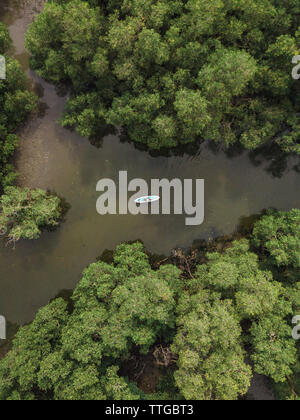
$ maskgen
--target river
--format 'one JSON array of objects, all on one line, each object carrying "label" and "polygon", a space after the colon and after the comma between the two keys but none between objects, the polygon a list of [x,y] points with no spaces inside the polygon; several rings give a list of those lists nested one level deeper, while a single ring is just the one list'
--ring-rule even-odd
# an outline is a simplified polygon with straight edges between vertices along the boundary
[{"label": "river", "polygon": [[[0,313],[12,322],[22,324],[31,321],[38,309],[62,290],[73,288],[80,278],[83,269],[106,249],[111,249],[123,241],[141,239],[151,252],[168,254],[175,247],[187,247],[196,239],[211,239],[222,234],[229,234],[235,231],[242,217],[252,215],[267,207],[275,207],[282,210],[289,210],[294,207],[300,207],[299,187],[300,175],[294,168],[298,161],[294,157],[285,161],[272,156],[267,159],[245,152],[230,156],[221,151],[215,151],[203,144],[197,154],[166,157],[162,156],[154,157],[145,151],[139,151],[132,144],[121,142],[118,136],[108,136],[104,138],[101,147],[96,148],[86,139],[61,127],[57,121],[63,111],[66,98],[51,85],[42,80],[29,69],[29,57],[24,47],[24,34],[35,13],[42,9],[44,0],[1,0],[0,11],[1,20],[8,25],[14,42],[13,54],[21,63],[28,76],[30,87],[40,94],[44,112],[30,120],[20,133],[20,147],[16,155],[16,163],[19,174],[18,185],[50,189],[64,197],[71,206],[65,221],[56,232],[44,232],[40,240],[17,243],[15,250],[0,243]],[[117,181],[119,170],[127,170],[129,178],[144,178],[147,182],[152,178],[205,178],[205,223],[194,227],[185,226],[185,215],[131,216],[99,216],[96,211],[96,184],[99,179],[108,177]]]}]

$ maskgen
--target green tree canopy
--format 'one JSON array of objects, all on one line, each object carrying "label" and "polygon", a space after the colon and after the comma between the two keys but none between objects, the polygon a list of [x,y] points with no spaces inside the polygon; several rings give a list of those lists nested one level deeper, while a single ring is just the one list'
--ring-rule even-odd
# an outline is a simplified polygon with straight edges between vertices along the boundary
[{"label": "green tree canopy", "polygon": [[244,395],[250,386],[251,368],[244,363],[245,354],[241,345],[241,335],[242,331],[231,300],[221,301],[217,295],[213,296],[205,289],[192,296],[187,292],[180,298],[177,310],[178,316],[177,322],[178,328],[172,347],[173,351],[178,354],[178,369],[175,373],[176,384],[186,399],[207,400],[217,399],[218,400],[235,399],[240,395]]},{"label": "green tree canopy", "polygon": [[4,23],[0,22],[0,54],[4,54],[11,46],[12,42],[10,37],[8,29]]},{"label": "green tree canopy", "polygon": [[163,273],[152,270],[140,242],[132,245],[122,245],[117,248],[113,266],[100,262],[93,264],[85,270],[81,281],[73,294],[74,310],[70,315],[67,311],[67,304],[61,299],[57,299],[40,311],[33,323],[20,329],[15,340],[13,349],[5,359],[0,362],[0,399],[17,399],[44,398],[69,400],[80,399],[133,399],[140,398],[141,394],[134,385],[118,375],[120,360],[128,355],[133,346],[137,346],[142,352],[146,352],[162,333],[168,334],[170,329],[174,327],[174,304],[173,293],[167,282],[172,283],[174,276],[179,277],[180,271],[171,267],[169,272],[164,268]]},{"label": "green tree canopy", "polygon": [[31,190],[27,188],[21,189],[17,187],[9,187],[0,199],[0,231],[2,235],[5,234],[11,242],[15,242],[21,239],[36,239],[40,237],[41,229],[47,227],[56,227],[62,211],[60,198],[52,195],[40,189]]},{"label": "green tree canopy", "polygon": [[55,83],[67,83],[71,85],[73,94],[67,105],[65,114],[62,120],[63,125],[75,127],[83,136],[92,136],[105,123],[123,126],[131,140],[145,144],[154,149],[179,145],[201,139],[205,139],[230,145],[239,142],[248,149],[254,149],[270,140],[276,141],[284,150],[300,153],[299,108],[300,84],[291,77],[292,57],[300,53],[300,5],[293,0],[282,2],[275,0],[226,1],[216,0],[115,0],[101,1],[61,0],[48,2],[44,10],[28,29],[26,45],[32,55],[32,67],[44,78]]},{"label": "green tree canopy", "polygon": [[278,267],[286,267],[290,266],[299,269],[300,267],[300,210],[294,209],[289,212],[280,212],[271,210],[256,223],[253,232],[253,242],[255,246],[260,247],[263,252],[267,252],[270,257],[271,262]]},{"label": "green tree canopy", "polygon": [[[13,185],[17,175],[13,166],[11,163],[11,159],[18,144],[18,138],[15,133],[18,128],[32,112],[37,110],[38,100],[37,96],[32,92],[27,89],[26,77],[17,61],[5,55],[6,71],[6,78],[0,81],[0,233],[7,235],[9,241],[14,243],[22,238],[27,239],[35,239],[39,237],[43,227],[52,227],[57,225],[61,212],[61,200],[57,197],[49,194],[39,189],[35,190],[23,189],[15,187]],[[0,54],[5,54],[12,43],[7,27],[0,22]]]},{"label": "green tree canopy", "polygon": [[[123,244],[116,248],[112,264],[99,261],[86,268],[81,279],[72,296],[72,306],[59,297],[40,310],[32,323],[20,329],[15,338],[12,349],[0,363],[0,399],[98,400],[102,399],[179,398],[208,400],[215,399],[222,400],[235,399],[247,393],[252,375],[252,368],[245,361],[247,355],[253,360],[255,371],[269,377],[281,387],[285,396],[290,396],[289,383],[294,382],[298,393],[299,350],[291,335],[291,318],[299,304],[299,287],[290,286],[286,288],[278,282],[274,281],[270,272],[260,269],[258,257],[249,250],[249,243],[245,240],[235,242],[224,254],[215,253],[207,255],[207,264],[201,264],[193,275],[186,279],[175,265],[165,265],[156,270],[152,269],[141,243]],[[164,343],[172,353],[176,366],[170,366],[162,375],[162,380],[156,393],[146,396],[133,380],[122,373],[122,367],[138,354],[144,357],[151,355],[157,343]]]},{"label": "green tree canopy", "polygon": [[[0,193],[7,186],[11,185],[15,179],[16,175],[12,166],[10,160],[18,144],[18,137],[14,134],[20,124],[25,120],[29,113],[35,110],[37,106],[37,96],[27,90],[26,82],[26,78],[19,63],[15,60],[5,55],[6,67],[6,80],[0,80]],[[0,23],[0,54],[4,55],[12,44],[7,28],[4,24]]]}]

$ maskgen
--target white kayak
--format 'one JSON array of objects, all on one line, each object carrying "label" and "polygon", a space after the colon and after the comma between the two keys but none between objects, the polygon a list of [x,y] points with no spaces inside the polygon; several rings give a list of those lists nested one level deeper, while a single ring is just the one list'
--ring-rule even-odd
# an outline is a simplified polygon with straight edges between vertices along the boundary
[{"label": "white kayak", "polygon": [[145,197],[141,197],[135,200],[136,203],[140,204],[151,203],[159,200],[161,198],[158,196],[143,196]]}]

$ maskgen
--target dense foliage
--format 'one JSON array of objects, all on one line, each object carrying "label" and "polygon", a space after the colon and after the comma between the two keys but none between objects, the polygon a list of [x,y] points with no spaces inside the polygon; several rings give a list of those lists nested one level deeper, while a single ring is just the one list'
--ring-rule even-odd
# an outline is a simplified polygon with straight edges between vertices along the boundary
[{"label": "dense foliage", "polygon": [[[194,272],[187,276],[174,265],[163,265],[157,270],[152,269],[141,243],[123,244],[117,248],[111,264],[100,261],[88,267],[73,294],[71,304],[60,298],[55,300],[39,311],[34,321],[29,325],[20,329],[16,336],[12,349],[0,363],[0,399],[137,399],[151,398],[170,399],[175,398],[218,400],[235,399],[246,394],[252,375],[252,366],[245,361],[250,358],[255,371],[272,379],[276,385],[281,398],[296,398],[299,393],[300,351],[298,343],[291,336],[291,320],[300,308],[300,282],[286,284],[284,278],[275,281],[272,271],[265,268],[265,259],[270,259],[274,273],[278,267],[271,253],[255,253],[246,238],[234,242],[223,253],[213,252],[206,255],[206,263],[200,264]],[[159,343],[170,349],[175,364],[161,371],[161,381],[156,393],[146,395],[124,370],[133,356],[152,354],[154,347]],[[266,218],[276,218],[280,227],[282,218],[294,224],[297,211],[293,210],[289,213],[274,213],[257,222],[254,231],[256,237],[265,238]],[[287,231],[282,233],[278,248],[285,249],[285,238],[290,237]],[[295,240],[300,243],[299,231],[295,236]]]},{"label": "dense foliage", "polygon": [[273,264],[279,267],[282,266],[288,267],[290,266],[299,269],[300,267],[300,211],[295,209],[287,213],[270,210],[256,225],[253,234],[253,241],[255,245],[261,247],[262,251],[266,251],[272,260]]},{"label": "dense foliage", "polygon": [[[30,112],[36,109],[37,103],[37,97],[32,93],[27,90],[26,79],[19,63],[15,60],[5,55],[6,63],[6,80],[0,80],[0,191],[14,182],[16,176],[14,168],[10,160],[18,144],[18,138],[14,132],[26,118]],[[0,23],[0,54],[3,55],[11,45],[11,40],[7,28],[4,24]]]},{"label": "dense foliage", "polygon": [[6,235],[10,241],[14,243],[21,239],[36,239],[40,237],[41,229],[45,227],[54,227],[58,225],[58,220],[61,214],[61,199],[39,189],[31,190],[27,188],[22,189],[15,187],[8,187],[0,199],[0,231],[2,235]]},{"label": "dense foliage", "polygon": [[292,78],[292,58],[300,52],[300,3],[294,0],[169,0],[108,0],[104,1],[57,0],[49,2],[27,32],[27,47],[33,55],[32,66],[42,77],[55,83],[69,83],[74,93],[68,103],[63,122],[64,126],[75,126],[83,136],[92,136],[105,123],[126,127],[130,140],[143,143],[154,149],[174,146],[202,139],[218,142],[223,141],[228,145],[239,142],[248,149],[254,149],[270,140],[275,141],[286,151],[300,152],[300,130],[299,125],[300,83]]},{"label": "dense foliage", "polygon": [[[36,95],[27,89],[26,78],[19,63],[15,60],[5,55],[6,67],[6,76],[5,80],[0,80],[0,202],[0,234],[6,236],[10,242],[14,243],[20,239],[35,239],[39,237],[43,227],[52,227],[57,225],[61,212],[61,200],[57,197],[39,189],[35,190],[21,189],[13,186],[16,176],[14,167],[11,163],[11,159],[18,144],[18,138],[15,133],[21,124],[27,118],[29,114],[37,109],[38,99]],[[8,50],[12,43],[7,28],[4,24],[0,23],[0,54],[4,54]]]}]

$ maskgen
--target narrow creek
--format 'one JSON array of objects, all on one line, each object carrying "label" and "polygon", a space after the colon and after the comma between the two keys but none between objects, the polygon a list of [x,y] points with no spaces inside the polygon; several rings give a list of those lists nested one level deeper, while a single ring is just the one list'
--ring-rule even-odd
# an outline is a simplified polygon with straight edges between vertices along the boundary
[{"label": "narrow creek", "polygon": [[[42,9],[45,0],[1,0],[0,19],[8,25],[14,42],[13,54],[21,63],[28,76],[31,87],[39,93],[44,111],[43,115],[32,118],[20,132],[20,147],[16,156],[16,165],[20,174],[18,182],[21,186],[39,187],[55,191],[66,199],[71,206],[64,223],[56,232],[44,233],[40,240],[18,243],[15,250],[6,246],[3,241],[0,245],[0,312],[11,322],[21,324],[31,321],[38,309],[56,295],[60,290],[73,288],[80,278],[82,270],[107,248],[111,249],[122,241],[142,239],[149,251],[168,254],[176,246],[187,247],[196,239],[208,239],[235,231],[242,217],[249,216],[267,207],[275,207],[284,211],[300,205],[300,195],[294,193],[299,190],[300,175],[293,167],[299,162],[292,157],[285,161],[276,161],[275,157],[270,156],[270,161],[259,157],[255,159],[247,152],[232,157],[222,152],[214,152],[204,143],[197,154],[167,157],[152,157],[149,153],[136,150],[133,145],[121,142],[117,136],[104,137],[101,147],[96,148],[86,139],[61,127],[57,121],[63,111],[66,99],[51,85],[40,79],[29,67],[29,57],[24,46],[24,34],[35,14]],[[95,208],[97,197],[96,184],[99,179],[108,177],[117,181],[119,170],[127,170],[129,179],[138,177],[148,181],[153,178],[205,179],[205,222],[200,226],[193,227],[185,226],[185,215],[157,216],[99,216]],[[274,175],[277,163],[281,165],[281,177]]]}]

